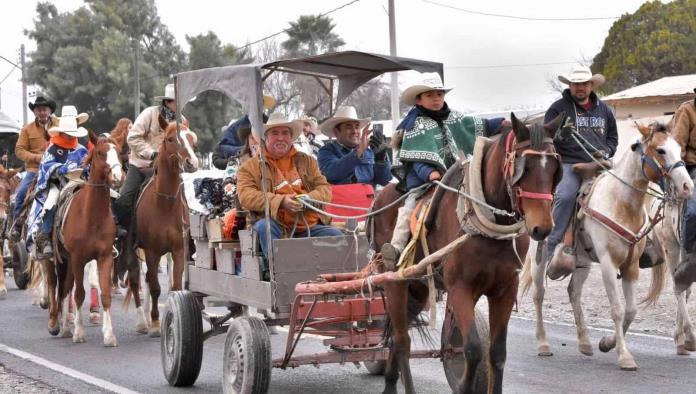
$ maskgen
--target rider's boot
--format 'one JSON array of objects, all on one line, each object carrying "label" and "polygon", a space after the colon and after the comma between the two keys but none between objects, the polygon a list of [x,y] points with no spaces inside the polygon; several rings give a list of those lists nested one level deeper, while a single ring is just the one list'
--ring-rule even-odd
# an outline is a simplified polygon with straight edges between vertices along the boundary
[{"label": "rider's boot", "polygon": [[37,255],[36,258],[40,260],[48,259],[53,257],[53,251],[51,243],[50,234],[43,233],[40,230],[36,237],[35,241],[36,247],[36,251]]},{"label": "rider's boot", "polygon": [[688,288],[696,279],[696,252],[692,252],[687,254],[686,260],[677,266],[673,275],[674,283],[674,289],[676,293],[680,293]]},{"label": "rider's boot", "polygon": [[389,271],[393,271],[395,270],[401,253],[404,249],[410,237],[410,217],[413,211],[413,208],[400,207],[398,211],[398,215],[395,227],[393,231],[391,242],[383,244],[380,251],[385,269]]},{"label": "rider's boot", "polygon": [[12,227],[10,235],[10,240],[14,243],[18,242],[21,238],[21,231],[22,225],[19,221],[16,221]]},{"label": "rider's boot", "polygon": [[572,273],[576,266],[576,255],[574,249],[570,246],[568,246],[563,243],[559,243],[554,249],[554,253],[550,256],[545,256],[548,262],[546,274],[550,279],[555,280],[560,279]]}]

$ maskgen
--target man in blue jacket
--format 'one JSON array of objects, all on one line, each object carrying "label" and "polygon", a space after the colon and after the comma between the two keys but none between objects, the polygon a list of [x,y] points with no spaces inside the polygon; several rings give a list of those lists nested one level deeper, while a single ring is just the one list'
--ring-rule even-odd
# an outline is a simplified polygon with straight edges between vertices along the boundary
[{"label": "man in blue jacket", "polygon": [[375,185],[385,185],[392,179],[391,166],[388,156],[388,145],[383,134],[369,136],[373,130],[369,130],[370,118],[362,119],[358,118],[355,108],[351,106],[343,106],[338,108],[333,117],[325,121],[320,127],[323,134],[330,137],[335,137],[336,140],[326,144],[318,151],[317,159],[321,171],[330,183],[335,185],[359,183]]},{"label": "man in blue jacket", "polygon": [[[559,75],[559,80],[570,87],[562,92],[562,98],[553,103],[546,112],[544,122],[548,122],[564,111],[568,116],[564,128],[568,131],[575,131],[587,140],[586,149],[596,158],[607,159],[613,156],[616,151],[618,143],[618,135],[615,117],[609,107],[599,99],[593,90],[605,82],[605,78],[600,74],[593,75],[589,67],[576,66],[568,76]],[[568,273],[559,266],[559,255],[563,247],[561,243],[575,209],[576,200],[582,180],[572,169],[573,164],[593,162],[593,158],[586,153],[568,133],[562,133],[562,137],[555,140],[555,147],[562,160],[563,177],[556,190],[553,208],[554,227],[546,241],[546,261],[551,260],[547,271],[552,279]],[[574,255],[572,249],[566,248],[563,253]]]}]

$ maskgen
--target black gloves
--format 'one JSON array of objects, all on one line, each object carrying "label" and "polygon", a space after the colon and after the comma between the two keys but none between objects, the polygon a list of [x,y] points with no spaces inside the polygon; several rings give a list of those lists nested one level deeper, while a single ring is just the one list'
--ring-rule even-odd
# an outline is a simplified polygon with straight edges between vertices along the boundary
[{"label": "black gloves", "polygon": [[385,162],[388,152],[389,146],[383,133],[373,133],[369,140],[369,147],[373,152],[375,156],[375,161],[381,162]]},{"label": "black gloves", "polygon": [[572,118],[568,116],[565,120],[562,126],[560,127],[556,136],[556,139],[570,139],[572,134],[572,133],[577,131],[573,122]]}]

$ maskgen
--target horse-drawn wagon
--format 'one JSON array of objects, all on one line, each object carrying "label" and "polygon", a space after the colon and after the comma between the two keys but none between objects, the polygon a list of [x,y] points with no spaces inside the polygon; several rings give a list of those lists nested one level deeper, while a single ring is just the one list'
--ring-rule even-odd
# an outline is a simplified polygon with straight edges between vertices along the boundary
[{"label": "horse-drawn wagon", "polygon": [[[195,261],[187,262],[184,274],[185,291],[171,292],[163,322],[161,348],[163,372],[172,386],[189,386],[197,379],[202,363],[203,342],[213,336],[226,333],[223,366],[223,391],[233,393],[260,393],[268,390],[272,368],[282,368],[333,363],[363,362],[371,373],[381,374],[389,357],[386,299],[378,287],[366,285],[352,291],[341,289],[341,282],[360,280],[359,272],[368,264],[370,245],[365,235],[347,230],[343,236],[274,240],[265,261],[259,248],[256,232],[242,230],[235,242],[210,242],[211,225],[204,216],[193,213],[191,219],[191,235],[198,241]],[[331,111],[362,84],[383,73],[407,70],[443,73],[443,64],[410,59],[350,51],[256,65],[241,65],[183,72],[175,76],[178,102],[182,107],[190,98],[206,90],[218,90],[239,102],[248,113],[254,132],[262,129],[262,83],[274,72],[284,72],[314,77],[329,95]],[[411,358],[439,358],[443,360],[448,383],[454,387],[464,369],[463,342],[448,306],[442,330],[441,347],[411,352]],[[320,335],[328,350],[319,354],[295,355],[298,342],[305,333]],[[284,356],[272,358],[268,328],[272,326],[287,326],[288,334]],[[228,307],[225,314],[211,314],[205,309],[203,299],[210,296],[222,301]],[[487,340],[487,323],[478,315],[476,325],[479,338]],[[306,282],[313,280],[328,287],[318,292]],[[486,370],[481,367],[479,381],[486,388]],[[248,307],[256,309],[261,317],[249,316]],[[339,90],[334,96],[336,82]]]}]

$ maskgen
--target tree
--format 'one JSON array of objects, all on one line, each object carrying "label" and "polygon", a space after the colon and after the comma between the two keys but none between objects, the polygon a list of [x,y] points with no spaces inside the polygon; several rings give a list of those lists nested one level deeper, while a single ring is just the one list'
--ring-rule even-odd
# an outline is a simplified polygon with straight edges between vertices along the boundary
[{"label": "tree", "polygon": [[607,83],[601,89],[606,92],[615,92],[667,76],[696,73],[696,0],[677,0],[666,4],[659,1],[646,2],[633,14],[625,14],[613,24],[599,54],[595,56],[592,66],[593,71],[602,73],[607,79]]},{"label": "tree", "polygon": [[391,90],[388,84],[377,78],[366,83],[357,89],[348,97],[344,103],[346,105],[351,105],[355,107],[357,112],[360,117],[369,117],[375,120],[387,120],[391,119]]},{"label": "tree", "polygon": [[[199,152],[210,152],[221,137],[220,128],[227,124],[231,117],[241,117],[241,107],[235,104],[224,94],[214,91],[206,91],[197,96],[196,100],[187,104],[183,112],[189,120],[192,128],[198,136]],[[190,47],[189,58],[189,69],[196,69],[248,63],[252,60],[245,51],[238,51],[233,45],[223,45],[215,33],[210,32],[194,36],[185,36]]]},{"label": "tree", "polygon": [[52,3],[39,3],[33,30],[24,31],[26,35],[37,42],[37,50],[29,54],[30,60],[27,65],[28,81],[39,86],[44,92],[60,104],[74,104],[81,111],[88,112],[91,117],[87,126],[99,131],[109,131],[120,116],[133,118],[134,66],[134,49],[140,47],[140,68],[141,106],[151,105],[153,96],[160,94],[172,74],[184,69],[186,58],[165,25],[161,23],[153,0],[86,0],[86,5],[72,12],[60,13]]}]

